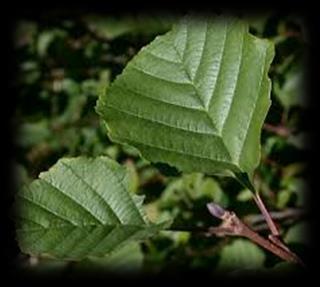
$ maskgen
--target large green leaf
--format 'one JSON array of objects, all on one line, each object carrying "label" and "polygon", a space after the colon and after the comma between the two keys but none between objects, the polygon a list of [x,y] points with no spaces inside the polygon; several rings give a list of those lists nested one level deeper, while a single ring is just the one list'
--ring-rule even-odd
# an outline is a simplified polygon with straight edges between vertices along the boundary
[{"label": "large green leaf", "polygon": [[71,159],[62,159],[48,171],[40,174],[40,179],[34,181],[19,192],[17,198],[17,206],[18,226],[17,233],[19,244],[23,252],[34,255],[47,255],[52,257],[77,260],[92,256],[103,256],[122,247],[132,241],[140,240],[152,235],[159,230],[165,227],[165,223],[156,225],[148,222],[142,210],[142,197],[135,195],[129,191],[131,178],[127,170],[112,160],[105,157],[100,157],[96,159],[80,158]]},{"label": "large green leaf", "polygon": [[158,37],[150,44],[142,49],[99,99],[97,110],[106,122],[110,137],[117,142],[130,144],[139,149],[143,157],[154,162],[165,162],[187,172],[197,171],[211,174],[226,171],[244,175],[243,180],[250,176],[260,160],[260,136],[261,128],[270,104],[269,96],[271,85],[267,75],[274,53],[272,42],[256,38],[248,33],[248,25],[242,20],[222,17],[208,18],[198,18],[191,16],[183,18],[169,33]]}]

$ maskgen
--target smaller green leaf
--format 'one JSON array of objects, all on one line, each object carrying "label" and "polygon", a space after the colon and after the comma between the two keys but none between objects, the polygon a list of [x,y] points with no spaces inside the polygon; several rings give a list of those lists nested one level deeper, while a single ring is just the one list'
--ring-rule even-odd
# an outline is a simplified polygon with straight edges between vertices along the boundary
[{"label": "smaller green leaf", "polygon": [[21,73],[18,80],[24,85],[32,85],[36,83],[36,81],[38,81],[41,75],[40,67],[38,62],[32,61],[28,60],[30,61],[28,61],[21,63],[20,68]]},{"label": "smaller green leaf", "polygon": [[263,267],[265,259],[265,254],[262,249],[257,246],[249,241],[245,239],[236,239],[230,244],[224,247],[221,252],[221,257],[218,263],[218,269],[222,270],[239,269],[259,269]]},{"label": "smaller green leaf", "polygon": [[120,151],[120,149],[119,145],[109,145],[105,150],[105,154],[110,158],[116,160],[119,155]]},{"label": "smaller green leaf", "polygon": [[130,179],[129,182],[130,182],[129,189],[131,192],[135,193],[138,191],[139,185],[139,176],[135,165],[133,161],[129,160],[128,159],[125,163],[125,164],[127,168]]},{"label": "smaller green leaf", "polygon": [[300,63],[296,63],[289,71],[285,73],[285,82],[281,85],[275,81],[274,87],[274,91],[283,106],[287,109],[293,106],[305,106],[306,102],[305,95],[303,87],[303,76],[304,78],[303,70]]},{"label": "smaller green leaf", "polygon": [[[283,187],[287,192],[291,194],[295,194],[297,198],[296,203],[297,206],[305,206],[307,202],[308,191],[308,187],[307,184],[303,178],[294,176],[294,173],[291,177],[289,172],[289,175],[286,176],[285,177],[285,172],[281,183]],[[296,166],[296,168],[300,168],[300,173],[301,171],[301,166]],[[286,168],[285,171],[289,171]],[[289,168],[290,166],[286,167]],[[280,192],[279,195],[280,197]]]},{"label": "smaller green leaf", "polygon": [[247,201],[252,200],[253,196],[252,192],[248,189],[245,189],[241,191],[237,196],[237,200],[242,202],[246,202]]},{"label": "smaller green leaf", "polygon": [[171,182],[167,187],[162,196],[161,201],[162,205],[174,205],[178,201],[183,201],[185,196],[193,201],[204,198],[208,201],[213,201],[223,206],[227,206],[228,202],[228,198],[222,190],[218,182],[214,179],[210,177],[206,177],[200,173],[192,173],[190,174],[185,174],[181,177]]},{"label": "smaller green leaf", "polygon": [[40,179],[33,181],[30,185],[26,186],[18,193],[16,201],[17,207],[17,236],[21,250],[25,253],[38,256],[46,256],[64,259],[79,260],[90,257],[102,257],[132,242],[144,239],[167,227],[169,223],[151,224],[146,217],[142,208],[143,197],[130,193],[130,176],[127,169],[109,158],[103,157],[92,159],[80,157],[81,158],[62,159],[48,171],[40,174]]},{"label": "smaller green leaf", "polygon": [[308,243],[309,239],[308,237],[309,235],[309,227],[307,222],[301,222],[291,227],[288,231],[285,237],[284,236],[284,241],[287,243],[300,243],[304,244]]},{"label": "smaller green leaf", "polygon": [[17,139],[17,144],[22,147],[28,148],[37,144],[41,142],[46,141],[51,137],[51,133],[49,123],[47,120],[44,119],[36,122],[27,122],[23,123],[20,127],[19,132]]},{"label": "smaller green leaf", "polygon": [[39,34],[37,44],[37,51],[39,56],[43,58],[47,55],[49,47],[53,43],[55,39],[65,37],[66,35],[65,31],[57,29],[53,29],[55,30],[46,30]]},{"label": "smaller green leaf", "polygon": [[277,208],[282,209],[286,207],[291,197],[292,193],[292,191],[285,189],[287,190],[282,190],[277,193]]}]

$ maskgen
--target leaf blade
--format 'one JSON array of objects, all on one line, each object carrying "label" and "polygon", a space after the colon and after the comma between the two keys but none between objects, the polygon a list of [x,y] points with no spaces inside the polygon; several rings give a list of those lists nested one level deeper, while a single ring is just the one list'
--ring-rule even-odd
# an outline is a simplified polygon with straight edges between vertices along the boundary
[{"label": "leaf blade", "polygon": [[273,58],[273,45],[265,40],[256,38],[248,33],[248,25],[241,20],[219,17],[211,19],[207,18],[200,19],[186,16],[170,32],[157,38],[150,44],[142,49],[117,78],[108,90],[98,99],[97,110],[106,123],[109,135],[114,141],[132,145],[139,149],[142,156],[153,162],[166,162],[186,172],[202,172],[210,174],[226,170],[235,173],[247,173],[250,177],[260,158],[260,131],[270,104],[269,96],[271,84],[267,75],[268,69]]},{"label": "leaf blade", "polygon": [[144,239],[165,228],[169,223],[152,224],[148,221],[143,211],[140,197],[130,193],[130,176],[126,168],[105,157],[100,157],[96,159],[81,158],[62,159],[48,171],[40,174],[39,179],[26,186],[18,193],[16,202],[18,214],[17,238],[22,251],[29,254],[42,256],[46,255],[51,257],[76,260],[80,260],[92,256],[103,256],[131,242]]}]

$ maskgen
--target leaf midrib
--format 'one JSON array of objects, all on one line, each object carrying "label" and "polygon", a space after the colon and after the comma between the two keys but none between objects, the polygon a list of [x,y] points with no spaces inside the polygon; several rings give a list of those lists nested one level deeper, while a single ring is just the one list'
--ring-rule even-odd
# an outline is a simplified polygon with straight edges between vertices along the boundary
[{"label": "leaf midrib", "polygon": [[[232,164],[237,167],[238,163],[233,161],[233,159],[225,143],[222,135],[223,129],[219,132],[209,112],[210,103],[212,99],[213,94],[216,89],[214,86],[213,92],[207,106],[202,100],[200,96],[199,97],[200,93],[194,81],[197,78],[198,71],[202,61],[204,48],[206,44],[207,38],[208,28],[208,24],[206,20],[206,24],[205,37],[203,43],[202,50],[200,58],[199,63],[195,72],[194,80],[192,78],[184,64],[183,60],[185,55],[185,46],[181,56],[176,46],[174,41],[170,43],[175,51],[177,56],[179,60],[178,62],[181,66],[186,75],[189,80],[189,84],[193,87],[195,94],[201,103],[203,108],[202,112],[209,118],[213,128],[217,132],[213,134],[221,139],[224,148],[226,153],[231,160],[224,163]],[[221,54],[221,59],[219,62],[219,66],[216,83],[218,82],[218,79],[221,72],[222,62],[225,52],[225,46],[228,33],[228,27],[226,27],[224,37]],[[240,68],[237,74],[239,75]],[[186,31],[188,34],[188,27]]]}]

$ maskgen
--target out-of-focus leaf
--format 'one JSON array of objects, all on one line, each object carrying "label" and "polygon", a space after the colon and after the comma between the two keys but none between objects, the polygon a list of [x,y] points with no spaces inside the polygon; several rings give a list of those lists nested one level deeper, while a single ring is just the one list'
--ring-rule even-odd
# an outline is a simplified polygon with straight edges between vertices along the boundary
[{"label": "out-of-focus leaf", "polygon": [[288,203],[292,195],[292,191],[285,189],[287,190],[282,190],[277,193],[277,208],[282,209],[287,206]]},{"label": "out-of-focus leaf", "polygon": [[118,156],[120,151],[120,147],[117,145],[111,145],[106,148],[104,153],[109,157],[112,159],[116,160]]},{"label": "out-of-focus leaf", "polygon": [[243,202],[247,201],[252,200],[253,196],[252,192],[248,189],[245,189],[240,192],[239,193],[237,196],[237,200]]},{"label": "out-of-focus leaf", "polygon": [[93,97],[97,97],[97,95],[99,87],[99,82],[93,79],[86,79],[88,80],[84,80],[81,84],[82,93],[86,95],[88,98],[88,96]]},{"label": "out-of-focus leaf", "polygon": [[135,157],[139,157],[140,155],[140,153],[138,149],[133,146],[131,146],[127,144],[121,144],[122,149],[127,155]]},{"label": "out-of-focus leaf", "polygon": [[294,163],[287,166],[283,167],[282,171],[282,175],[283,179],[282,181],[284,181],[293,177],[294,177],[304,171],[305,167],[305,164],[298,162],[299,163]]},{"label": "out-of-focus leaf", "polygon": [[221,251],[221,257],[218,263],[218,269],[222,270],[239,269],[259,269],[263,268],[264,263],[265,259],[265,254],[261,248],[249,241],[245,239],[236,239],[230,244],[224,247]]},{"label": "out-of-focus leaf", "polygon": [[30,85],[34,84],[40,78],[41,74],[38,63],[34,61],[25,61],[27,62],[23,62],[20,67],[21,69],[21,74],[19,78],[19,82],[20,80],[23,84]]},{"label": "out-of-focus leaf", "polygon": [[306,94],[303,87],[303,79],[304,75],[302,67],[298,66],[293,68],[283,75],[285,76],[285,82],[281,85],[275,80],[274,87],[274,91],[277,96],[284,107],[288,109],[293,106],[299,105],[300,106],[306,106],[307,100],[305,97]]},{"label": "out-of-focus leaf", "polygon": [[44,57],[47,55],[48,51],[49,48],[53,41],[58,37],[65,37],[66,35],[65,31],[63,30],[58,29],[55,29],[51,30],[45,30],[40,33],[38,37],[37,44],[37,51],[40,57]]},{"label": "out-of-focus leaf", "polygon": [[58,92],[64,92],[70,96],[77,97],[80,93],[81,92],[79,83],[78,83],[74,80],[70,78],[64,78],[61,82],[59,91],[55,91]]},{"label": "out-of-focus leaf", "polygon": [[192,174],[186,174],[168,184],[167,188],[165,190],[161,199],[161,203],[164,205],[170,204],[171,205],[182,200],[186,196],[193,200],[204,198],[209,201],[213,201],[222,206],[227,206],[228,202],[228,198],[227,197],[222,190],[218,182],[212,178],[205,178],[203,174],[199,173],[194,173]]},{"label": "out-of-focus leaf", "polygon": [[284,241],[287,243],[295,243],[308,244],[310,241],[310,237],[309,239],[310,233],[310,228],[309,223],[305,222],[300,222],[290,228],[286,234],[284,238]]},{"label": "out-of-focus leaf", "polygon": [[47,140],[51,137],[51,133],[48,120],[44,119],[40,120],[40,121],[32,123],[25,123],[20,126],[17,139],[17,144],[22,147],[30,147],[39,143]]},{"label": "out-of-focus leaf", "polygon": [[282,182],[282,186],[290,193],[295,193],[297,197],[297,200],[296,205],[299,206],[305,206],[306,204],[308,189],[308,187],[304,179],[300,177],[286,177]]},{"label": "out-of-focus leaf", "polygon": [[126,166],[128,172],[128,176],[130,177],[128,189],[132,192],[135,193],[137,192],[140,184],[139,180],[139,176],[136,169],[134,162],[130,160],[129,160],[125,162],[125,166]]}]

